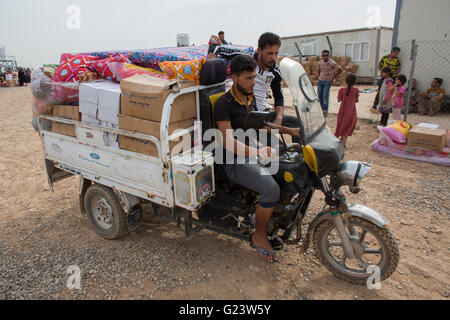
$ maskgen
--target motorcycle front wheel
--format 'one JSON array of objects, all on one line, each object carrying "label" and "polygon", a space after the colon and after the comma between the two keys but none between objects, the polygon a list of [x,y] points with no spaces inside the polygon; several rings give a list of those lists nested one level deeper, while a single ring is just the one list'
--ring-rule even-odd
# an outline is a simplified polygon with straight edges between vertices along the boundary
[{"label": "motorcycle front wheel", "polygon": [[[348,217],[345,222],[345,226],[348,231],[354,254],[354,258],[346,258],[340,237],[333,222],[327,220],[321,223],[316,229],[314,233],[314,246],[316,255],[326,268],[330,271],[337,277],[355,284],[366,285],[370,276],[372,280],[377,278],[381,281],[386,279],[396,270],[399,260],[399,249],[390,231],[358,217]],[[371,277],[374,273],[375,277]]]}]

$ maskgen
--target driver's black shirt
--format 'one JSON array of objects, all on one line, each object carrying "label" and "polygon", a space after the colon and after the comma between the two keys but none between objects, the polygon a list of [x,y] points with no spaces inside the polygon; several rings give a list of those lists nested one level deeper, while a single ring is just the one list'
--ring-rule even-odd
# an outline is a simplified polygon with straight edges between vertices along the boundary
[{"label": "driver's black shirt", "polygon": [[216,123],[220,121],[230,121],[233,130],[240,129],[245,129],[245,121],[247,114],[251,111],[257,111],[256,102],[253,96],[249,96],[249,102],[246,104],[242,104],[235,98],[232,89],[226,93],[219,98],[215,104],[214,111],[214,118]]},{"label": "driver's black shirt", "polygon": [[[245,130],[245,120],[249,112],[257,110],[256,103],[253,95],[248,97],[247,104],[241,104],[235,97],[233,93],[233,89],[231,89],[219,98],[215,104],[214,111],[214,119],[216,123],[222,121],[230,121],[233,130],[240,129]],[[226,157],[223,161],[227,159],[237,159],[237,155],[227,150],[222,146],[224,149]],[[250,141],[246,137],[245,141],[239,141],[247,145],[250,145]],[[215,155],[216,162],[218,163],[223,159],[219,159],[217,152]]]}]

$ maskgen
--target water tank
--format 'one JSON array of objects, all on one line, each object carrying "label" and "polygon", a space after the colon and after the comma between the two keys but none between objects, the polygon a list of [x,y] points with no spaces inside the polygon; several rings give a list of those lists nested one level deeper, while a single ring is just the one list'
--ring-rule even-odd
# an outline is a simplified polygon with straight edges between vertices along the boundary
[{"label": "water tank", "polygon": [[185,33],[180,33],[182,34],[177,34],[177,46],[189,46],[189,35]]},{"label": "water tank", "polygon": [[0,59],[4,59],[4,58],[6,55],[6,46],[0,46]]}]

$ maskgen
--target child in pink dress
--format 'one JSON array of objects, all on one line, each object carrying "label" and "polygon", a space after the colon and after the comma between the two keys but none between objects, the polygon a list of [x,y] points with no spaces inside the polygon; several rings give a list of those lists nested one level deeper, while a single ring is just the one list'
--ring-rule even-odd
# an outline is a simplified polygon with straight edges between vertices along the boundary
[{"label": "child in pink dress", "polygon": [[403,102],[405,94],[405,89],[404,84],[406,83],[407,79],[405,75],[401,74],[396,78],[395,83],[389,90],[394,92],[393,93],[392,98],[393,116],[393,120],[401,120],[401,109],[403,106]]},{"label": "child in pink dress", "polygon": [[353,86],[356,81],[356,76],[350,73],[346,78],[347,88],[341,88],[338,93],[338,100],[341,104],[338,114],[337,125],[335,132],[335,136],[340,139],[340,140],[346,149],[346,143],[348,136],[351,136],[353,132],[356,125],[357,119],[356,103],[359,101],[359,90]]}]

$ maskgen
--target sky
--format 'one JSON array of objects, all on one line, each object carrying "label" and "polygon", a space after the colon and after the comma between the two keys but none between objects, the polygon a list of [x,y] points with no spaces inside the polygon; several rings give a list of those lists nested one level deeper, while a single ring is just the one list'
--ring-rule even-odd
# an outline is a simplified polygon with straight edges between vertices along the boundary
[{"label": "sky", "polygon": [[235,44],[250,45],[256,48],[258,36],[267,31],[273,32],[281,36],[288,36],[365,27],[373,24],[393,27],[396,0],[246,0],[130,0],[126,1],[114,0],[0,0],[0,46],[6,46],[6,54],[15,56],[20,67],[36,67],[46,63],[58,64],[61,53],[68,52],[76,52],[154,48],[170,46],[176,46],[176,38],[178,33],[187,33],[191,44],[206,44],[211,36],[221,30],[225,31],[225,39]]}]

